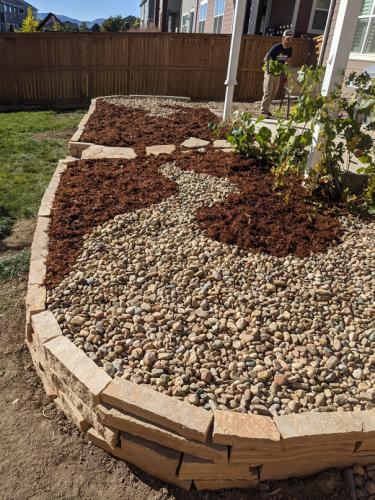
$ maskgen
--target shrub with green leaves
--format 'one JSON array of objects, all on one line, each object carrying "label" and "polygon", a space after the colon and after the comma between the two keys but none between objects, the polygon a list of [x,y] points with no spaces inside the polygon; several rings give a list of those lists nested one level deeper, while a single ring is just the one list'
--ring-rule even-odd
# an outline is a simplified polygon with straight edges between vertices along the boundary
[{"label": "shrub with green leaves", "polygon": [[[275,176],[275,186],[286,185],[289,173],[300,175],[308,189],[310,195],[324,201],[345,203],[351,207],[375,214],[375,146],[373,137],[369,132],[375,130],[375,83],[366,73],[361,75],[350,75],[349,82],[355,90],[350,98],[344,96],[341,88],[334,89],[326,96],[321,95],[320,90],[325,68],[302,66],[298,76],[301,87],[301,94],[291,111],[289,119],[285,120],[279,117],[275,134],[271,134],[267,127],[259,126],[261,118],[255,120],[246,112],[235,117],[228,136],[228,140],[238,153],[247,157],[257,158],[264,164],[270,165]],[[343,178],[355,157],[364,165],[357,171],[368,175],[368,182],[362,195],[358,196],[344,188]],[[314,144],[319,152],[318,160],[312,168],[307,167],[309,152]],[[319,127],[319,138],[315,135]],[[366,125],[362,124],[365,118]]]}]

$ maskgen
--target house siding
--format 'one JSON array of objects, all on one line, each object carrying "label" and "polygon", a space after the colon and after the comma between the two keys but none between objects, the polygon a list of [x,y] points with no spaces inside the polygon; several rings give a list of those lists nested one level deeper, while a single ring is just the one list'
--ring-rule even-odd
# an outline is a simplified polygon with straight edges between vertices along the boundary
[{"label": "house siding", "polygon": [[[225,0],[224,13],[223,20],[222,29],[221,33],[225,34],[229,34],[232,32],[232,28],[234,11],[234,0]],[[214,16],[215,0],[208,0],[207,17],[205,27],[205,33],[213,33],[214,21]]]},{"label": "house siding", "polygon": [[[369,55],[369,57],[366,61],[365,56],[363,56],[363,60],[349,59],[347,67],[345,73],[345,77],[348,77],[352,72],[359,73],[363,72],[368,66],[374,64],[374,55]],[[336,0],[336,3],[329,32],[328,37],[326,48],[324,53],[323,62],[324,67],[327,63],[332,44],[333,36],[337,20],[340,3],[341,0]],[[349,94],[353,91],[344,84],[343,88],[344,90],[344,94]]]},{"label": "house siding", "polygon": [[337,19],[340,4],[340,0],[336,0],[336,3],[333,15],[329,32],[326,46],[324,54],[323,65],[326,65],[331,48],[332,44],[333,36]]},{"label": "house siding", "polygon": [[185,14],[190,15],[191,10],[194,10],[194,23],[192,32],[193,32],[197,31],[196,27],[197,21],[197,10],[196,12],[197,6],[197,0],[183,0],[182,3],[180,17],[181,17],[180,24],[180,32],[182,29],[182,18]]},{"label": "house siding", "polygon": [[272,2],[272,6],[269,19],[268,26],[275,26],[282,25],[291,24],[292,19],[294,10],[295,0],[284,0],[281,2],[276,0]]},{"label": "house siding", "polygon": [[[27,15],[27,11],[30,6],[35,17],[37,14],[37,9],[30,5],[25,3],[8,1],[0,1],[0,31],[10,31],[12,25],[16,29],[20,28],[24,19]],[[23,9],[23,13],[20,12],[20,9]]]},{"label": "house siding", "polygon": [[232,33],[232,29],[234,12],[234,7],[235,3],[234,0],[226,0],[225,6],[223,23],[222,32],[223,33],[227,34]]},{"label": "house siding", "polygon": [[208,0],[207,15],[207,17],[205,27],[205,33],[212,33],[213,31],[214,16],[214,12],[215,0]]},{"label": "house siding", "polygon": [[313,4],[313,0],[301,0],[300,5],[300,7],[298,15],[296,22],[296,26],[295,28],[297,32],[306,33],[308,32],[310,18]]}]

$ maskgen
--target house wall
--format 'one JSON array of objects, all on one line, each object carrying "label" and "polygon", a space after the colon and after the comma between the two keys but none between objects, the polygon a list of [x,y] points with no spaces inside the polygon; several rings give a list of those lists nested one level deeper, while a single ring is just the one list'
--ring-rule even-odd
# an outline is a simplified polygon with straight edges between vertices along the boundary
[{"label": "house wall", "polygon": [[194,23],[192,32],[196,32],[197,14],[197,10],[196,12],[197,6],[197,0],[183,0],[182,3],[180,17],[181,15],[180,26],[180,30],[181,32],[182,24],[182,18],[185,14],[190,15],[190,12],[193,8],[194,12]]},{"label": "house wall", "polygon": [[141,5],[140,9],[141,27],[142,28],[144,29],[151,25],[154,26],[155,22],[154,15],[155,17],[155,0],[147,0]]},{"label": "house wall", "polygon": [[227,34],[232,33],[232,29],[234,12],[235,3],[234,0],[226,0],[224,13],[223,26],[222,32],[223,34]]},{"label": "house wall", "polygon": [[[225,4],[223,21],[222,30],[222,34],[228,34],[232,32],[232,28],[234,9],[234,0],[225,0]],[[214,16],[215,0],[208,0],[207,17],[205,27],[205,33],[213,33],[214,20]]]},{"label": "house wall", "polygon": [[[290,25],[292,22],[295,4],[296,0],[273,0],[268,24],[269,26]],[[313,5],[313,0],[300,0],[300,5],[295,28],[296,32],[308,33],[309,24]]]},{"label": "house wall", "polygon": [[273,0],[268,25],[271,26],[280,25],[291,24],[292,19],[294,10],[295,0],[284,0],[281,2],[278,0]]},{"label": "house wall", "polygon": [[335,27],[340,3],[340,0],[336,0],[336,3],[332,19],[326,47],[324,55],[323,64],[324,65],[326,65],[331,47]]},{"label": "house wall", "polygon": [[[27,6],[22,6],[14,4],[11,2],[0,2],[0,31],[9,31],[11,27],[18,28],[21,26],[23,20],[27,14]],[[20,7],[24,12],[20,14]],[[36,10],[33,8],[34,15],[36,14]]]},{"label": "house wall", "polygon": [[[366,60],[366,56],[362,56],[361,60],[350,58],[345,72],[345,77],[348,77],[350,73],[354,72],[359,73],[363,72],[367,67],[375,63],[375,57],[373,54],[368,56]],[[327,43],[322,64],[325,66],[327,62],[331,48],[337,18],[340,4],[340,0],[336,0],[336,3],[333,15]],[[350,95],[351,91],[350,89],[344,85],[344,92]]]},{"label": "house wall", "polygon": [[214,16],[214,12],[215,0],[208,0],[207,16],[206,20],[205,29],[205,33],[212,33],[213,31]]},{"label": "house wall", "polygon": [[296,28],[295,28],[297,32],[307,33],[308,31],[309,23],[313,4],[313,0],[301,0],[300,5],[300,7],[298,15],[296,22]]}]

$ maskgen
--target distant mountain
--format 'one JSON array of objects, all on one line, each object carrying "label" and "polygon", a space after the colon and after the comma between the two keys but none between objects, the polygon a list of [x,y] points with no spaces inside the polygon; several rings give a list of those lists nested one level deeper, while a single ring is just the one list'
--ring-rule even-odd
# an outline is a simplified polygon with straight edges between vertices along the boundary
[{"label": "distant mountain", "polygon": [[100,18],[89,22],[87,22],[89,28],[91,29],[93,25],[97,23],[97,24],[101,25],[106,19],[104,18]]},{"label": "distant mountain", "polygon": [[[58,14],[55,15],[63,22],[69,22],[71,23],[80,25],[83,21],[66,16]],[[89,28],[91,29],[93,25],[97,23],[98,24],[100,25],[105,19],[106,18],[100,18],[92,21],[86,21],[88,25]],[[48,14],[49,13],[44,13],[38,12],[38,17],[42,22]]]}]

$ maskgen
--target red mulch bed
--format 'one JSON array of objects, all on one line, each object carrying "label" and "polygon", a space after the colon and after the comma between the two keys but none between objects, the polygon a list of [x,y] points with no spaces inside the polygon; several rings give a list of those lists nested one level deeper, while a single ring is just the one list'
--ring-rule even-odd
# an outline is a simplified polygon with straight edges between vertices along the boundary
[{"label": "red mulch bed", "polygon": [[243,249],[266,253],[278,257],[284,257],[290,254],[305,258],[312,253],[323,252],[332,244],[339,241],[342,231],[339,220],[331,213],[306,202],[306,194],[298,177],[291,180],[287,191],[277,191],[273,190],[274,176],[267,170],[257,167],[254,160],[247,160],[235,155],[210,151],[196,155],[179,154],[178,164],[180,168],[222,177],[226,176],[239,187],[240,193],[229,195],[224,202],[200,209],[196,215],[201,227],[209,237],[224,243],[238,246]]},{"label": "red mulch bed", "polygon": [[142,153],[146,146],[172,144],[179,145],[191,136],[206,140],[212,140],[212,134],[208,128],[208,122],[219,123],[219,118],[206,108],[196,108],[174,107],[175,112],[167,117],[151,116],[146,110],[114,105],[105,101],[98,101],[95,111],[85,126],[85,130],[80,140],[106,146],[131,147]]},{"label": "red mulch bed", "polygon": [[47,287],[51,289],[58,285],[65,276],[69,274],[82,248],[84,235],[94,228],[120,214],[147,207],[162,200],[176,192],[176,184],[158,173],[158,168],[163,162],[162,158],[145,158],[139,157],[134,160],[81,160],[71,163],[66,171],[62,176],[54,201],[49,234],[49,251],[47,259],[47,273],[45,283]]}]

